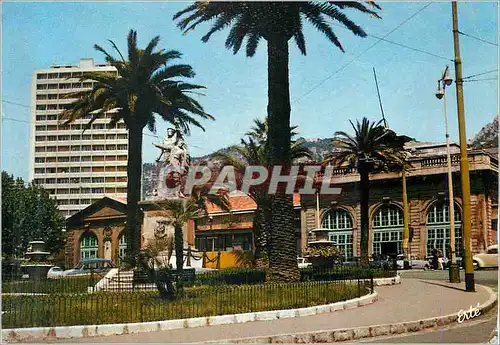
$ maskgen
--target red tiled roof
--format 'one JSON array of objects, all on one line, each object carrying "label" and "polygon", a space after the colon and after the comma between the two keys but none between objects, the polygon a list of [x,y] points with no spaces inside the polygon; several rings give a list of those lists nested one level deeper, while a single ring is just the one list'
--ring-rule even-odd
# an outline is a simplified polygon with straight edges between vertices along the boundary
[{"label": "red tiled roof", "polygon": [[[246,195],[244,196],[230,196],[229,199],[231,210],[232,212],[239,211],[250,211],[256,209],[256,204],[252,198]],[[218,213],[223,211],[220,208],[213,204],[207,204],[208,213]],[[293,198],[293,206],[300,206],[300,196],[298,193],[294,193]]]}]

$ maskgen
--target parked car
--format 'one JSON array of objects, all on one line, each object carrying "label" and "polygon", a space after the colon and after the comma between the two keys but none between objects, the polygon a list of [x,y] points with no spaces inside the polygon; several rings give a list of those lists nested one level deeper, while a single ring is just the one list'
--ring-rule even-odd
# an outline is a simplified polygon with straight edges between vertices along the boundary
[{"label": "parked car", "polygon": [[63,277],[64,273],[64,270],[61,268],[57,266],[53,266],[55,267],[51,267],[47,273],[47,279],[55,279]]},{"label": "parked car", "polygon": [[488,247],[487,248],[485,252],[478,254],[477,254],[473,256],[473,261],[474,267],[475,269],[490,268],[494,268],[498,267],[498,245],[496,244]]},{"label": "parked car", "polygon": [[83,275],[90,274],[91,272],[100,273],[104,273],[117,266],[111,261],[113,260],[98,258],[92,258],[90,259],[85,259],[81,261],[79,265],[73,269],[68,270],[64,271],[64,276],[70,276]]},{"label": "parked car", "polygon": [[[424,260],[420,259],[413,255],[411,255],[410,258],[410,268],[413,269],[422,269],[426,270],[430,268],[430,264],[428,260]],[[398,269],[403,269],[404,267],[404,255],[400,253],[397,257],[397,265]]]},{"label": "parked car", "polygon": [[300,268],[305,268],[312,267],[312,263],[308,262],[306,258],[300,257],[297,258],[298,266]]}]

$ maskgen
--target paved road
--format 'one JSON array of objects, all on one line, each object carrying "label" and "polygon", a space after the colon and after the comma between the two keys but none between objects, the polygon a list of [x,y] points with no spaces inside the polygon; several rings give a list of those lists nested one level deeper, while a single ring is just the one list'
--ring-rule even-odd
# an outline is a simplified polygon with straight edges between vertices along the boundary
[{"label": "paved road", "polygon": [[[498,306],[492,309],[484,315],[480,316],[477,320],[472,320],[461,325],[453,325],[449,327],[434,331],[421,332],[417,335],[407,336],[388,337],[373,339],[367,342],[376,343],[486,343],[489,339],[491,333],[497,325]],[[411,270],[400,272],[401,278],[409,278],[444,281],[448,280],[448,271],[427,271]],[[483,270],[475,272],[475,279],[476,283],[488,286],[498,292],[498,276],[499,272],[496,270]],[[462,285],[464,280],[464,272],[462,269],[461,273]]]},{"label": "paved road", "polygon": [[269,321],[260,321],[242,324],[226,325],[175,330],[104,337],[81,338],[61,341],[65,343],[72,342],[114,342],[169,343],[200,342],[212,340],[219,340],[304,332],[346,328],[409,321],[456,313],[461,309],[465,310],[479,302],[484,303],[489,297],[484,288],[479,287],[475,293],[466,293],[459,287],[442,282],[427,282],[416,279],[403,279],[401,285],[376,287],[376,290],[379,294],[379,300],[374,304],[358,308],[327,314]]},{"label": "paved road", "polygon": [[[448,271],[434,271],[412,270],[407,271],[401,271],[400,274],[402,278],[409,278],[431,280],[448,281]],[[476,283],[488,286],[492,288],[497,288],[498,284],[499,276],[499,270],[480,270],[474,272],[475,280]],[[461,279],[461,284],[465,287],[464,278],[464,271],[462,270],[460,271]]]},{"label": "paved road", "polygon": [[492,331],[497,325],[497,309],[493,308],[492,310],[474,320],[471,320],[461,325],[455,325],[435,331],[431,331],[421,332],[415,335],[409,336],[388,337],[372,339],[365,342],[376,343],[483,343],[483,344],[488,342]]}]

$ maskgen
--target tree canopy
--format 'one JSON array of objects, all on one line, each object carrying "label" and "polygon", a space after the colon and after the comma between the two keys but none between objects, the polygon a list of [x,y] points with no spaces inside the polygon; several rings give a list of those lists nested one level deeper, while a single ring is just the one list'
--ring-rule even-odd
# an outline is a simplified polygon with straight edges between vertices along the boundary
[{"label": "tree canopy", "polygon": [[60,252],[64,246],[64,236],[62,231],[64,226],[64,219],[58,212],[56,200],[50,198],[48,192],[38,185],[30,184],[26,186],[24,181],[20,178],[16,178],[4,171],[2,173],[2,257],[22,257],[27,250],[29,242],[35,240],[41,240],[45,241],[46,249],[53,254]]}]

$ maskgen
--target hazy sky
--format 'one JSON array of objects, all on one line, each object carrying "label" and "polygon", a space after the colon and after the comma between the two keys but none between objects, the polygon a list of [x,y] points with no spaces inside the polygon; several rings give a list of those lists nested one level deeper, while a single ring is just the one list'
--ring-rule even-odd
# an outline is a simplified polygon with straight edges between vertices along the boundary
[{"label": "hazy sky", "polygon": [[[161,35],[160,47],[179,50],[184,54],[181,62],[192,65],[197,75],[193,82],[207,86],[206,95],[199,98],[206,110],[217,118],[216,122],[205,122],[206,133],[195,128],[187,139],[191,155],[198,156],[238,142],[251,125],[253,118],[265,116],[267,103],[267,68],[266,45],[261,43],[254,58],[246,58],[244,50],[235,56],[223,47],[227,31],[217,34],[207,43],[202,43],[200,39],[207,29],[205,25],[184,37],[172,20],[172,14],[186,6],[188,2],[136,3],[37,3],[3,2],[2,7],[2,116],[19,120],[2,119],[2,169],[27,179],[29,166],[29,125],[30,117],[30,85],[33,71],[55,64],[77,64],[80,58],[92,57],[98,62],[104,62],[103,56],[92,48],[95,43],[108,47],[107,39],[113,39],[124,52],[129,29],[138,30],[139,47],[143,47],[155,35]],[[372,68],[376,69],[386,117],[391,128],[422,141],[444,141],[442,105],[434,96],[437,79],[447,63],[453,68],[453,44],[450,2],[432,3],[418,2],[384,3],[380,21],[351,11],[347,13],[370,34],[388,40],[436,55],[430,55],[370,37],[360,39],[341,27],[335,30],[347,53],[342,53],[309,25],[305,27],[308,56],[302,56],[292,41],[290,52],[290,83],[292,103],[292,123],[299,126],[300,135],[306,137],[330,137],[338,130],[351,131],[349,120],[364,117],[379,119],[380,113]],[[462,32],[493,43],[488,43],[464,36],[460,37],[464,77],[498,69],[498,6],[496,2],[485,3],[459,2],[459,27]],[[498,113],[498,71],[479,76],[473,79],[493,79],[464,83],[467,132],[469,139]],[[454,84],[447,93],[451,139],[458,140],[455,91]],[[153,147],[154,137],[144,136],[144,163],[153,161],[158,153]],[[163,136],[168,125],[163,123],[158,126],[158,134]],[[396,27],[418,12],[420,12],[398,28]],[[7,102],[20,103],[22,107]]]}]

